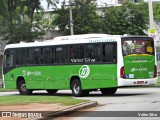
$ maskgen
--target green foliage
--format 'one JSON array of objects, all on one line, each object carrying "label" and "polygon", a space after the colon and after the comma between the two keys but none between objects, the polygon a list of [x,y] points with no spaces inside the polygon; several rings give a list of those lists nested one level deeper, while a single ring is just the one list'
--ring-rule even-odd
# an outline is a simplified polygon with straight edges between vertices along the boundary
[{"label": "green foliage", "polygon": [[156,52],[160,52],[160,47],[156,47]]},{"label": "green foliage", "polygon": [[100,21],[99,17],[96,13],[96,11],[97,7],[95,2],[92,1],[94,0],[78,0],[74,2],[75,5],[73,9],[73,14],[74,26],[74,30],[75,34],[80,34],[91,33],[95,33],[102,32],[100,26]]},{"label": "green foliage", "polygon": [[[74,30],[74,34],[80,34],[95,33],[102,32],[101,29],[100,24],[99,17],[96,13],[96,3],[92,0],[76,0],[75,2],[74,0],[74,5],[72,6],[73,16],[72,14],[73,18]],[[54,21],[53,20],[53,25],[58,26],[60,30],[64,32],[64,34],[69,34],[70,25],[69,12],[69,8],[65,7],[65,1],[62,5],[62,8],[56,11],[57,14]]]},{"label": "green foliage", "polygon": [[[0,27],[1,25],[0,36],[1,36],[3,40],[9,40],[9,43],[13,43],[23,41],[33,41],[33,40],[41,38],[44,34],[44,30],[40,29],[39,30],[40,26],[39,24],[32,24],[34,23],[38,23],[38,22],[34,20],[34,12],[37,8],[37,10],[42,10],[39,5],[40,5],[39,0],[22,0],[24,1],[18,0],[8,0],[5,2],[3,2],[3,5],[6,6],[4,10],[3,9],[4,15],[0,17]],[[1,10],[0,12],[2,12]]]},{"label": "green foliage", "polygon": [[6,16],[7,15],[6,10],[7,12],[7,0],[0,0],[0,16],[3,17],[1,16]]},{"label": "green foliage", "polygon": [[131,2],[140,3],[140,2],[144,2],[144,0],[130,0]]},{"label": "green foliage", "polygon": [[0,102],[0,106],[5,105],[19,105],[23,104],[36,103],[43,103],[52,104],[61,103],[63,105],[75,105],[79,103],[85,102],[88,100],[83,100],[73,99],[72,97],[52,96],[19,96],[15,95],[17,96],[1,96]]},{"label": "green foliage", "polygon": [[69,25],[69,9],[67,8],[66,10],[65,3],[66,2],[64,2],[61,7],[61,9],[57,9],[56,12],[55,18],[52,22],[53,27],[54,26],[58,26],[61,31],[67,34],[68,33]]},{"label": "green foliage", "polygon": [[[54,9],[56,14],[52,15],[48,18],[44,18],[43,10],[40,6],[40,0],[0,0],[0,36],[4,39],[9,40],[10,43],[13,43],[21,41],[25,41],[29,42],[41,38],[48,29],[53,29],[57,27],[65,34],[70,34],[70,29],[69,8],[70,7],[66,6],[65,0],[63,2],[61,9],[58,9],[57,4],[61,0],[46,0],[50,6],[51,4]],[[140,35],[144,35],[143,30],[148,30],[148,23],[149,19],[148,14],[148,3],[141,2],[144,0],[132,0],[130,3],[129,0],[124,0],[122,6],[115,6],[102,8],[104,13],[101,17],[96,13],[97,7],[95,0],[71,0],[74,1],[72,5],[74,30],[74,34],[98,33],[117,34],[125,34]],[[160,21],[160,1],[153,4],[154,13],[154,17],[156,21]],[[139,4],[135,4],[134,2],[140,2]],[[37,10],[41,12],[33,12],[37,9]]]},{"label": "green foliage", "polygon": [[160,21],[160,2],[157,2],[153,4],[153,8],[154,20],[159,21]]},{"label": "green foliage", "polygon": [[114,34],[123,34],[140,35],[144,35],[144,34],[143,30],[147,29],[147,25],[148,19],[146,17],[143,9],[144,9],[141,4],[128,3],[118,7],[117,6],[107,7],[106,8],[104,11],[104,18],[102,18],[103,23],[104,25],[103,30],[105,33]]},{"label": "green foliage", "polygon": [[[74,34],[98,33],[117,34],[125,34],[140,35],[144,35],[146,34],[142,31],[148,29],[148,20],[149,22],[148,13],[148,4],[141,1],[136,1],[130,2],[127,0],[123,2],[122,6],[114,6],[110,7],[106,6],[103,10],[104,13],[103,16],[98,16],[96,12],[97,7],[95,2],[92,0],[76,0],[75,2],[74,0],[74,5],[72,6],[74,25]],[[64,31],[65,34],[69,34],[70,25],[69,24],[69,8],[67,8],[64,3],[61,9],[57,10],[57,14],[54,21],[53,20],[53,25],[58,26],[61,31]],[[141,2],[143,3],[136,4],[132,2]]]}]

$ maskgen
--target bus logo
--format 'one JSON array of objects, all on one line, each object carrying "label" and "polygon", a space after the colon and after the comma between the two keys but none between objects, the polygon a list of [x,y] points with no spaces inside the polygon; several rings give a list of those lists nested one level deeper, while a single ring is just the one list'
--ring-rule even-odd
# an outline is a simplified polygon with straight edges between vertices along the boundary
[{"label": "bus logo", "polygon": [[90,69],[88,65],[84,65],[80,68],[79,72],[79,76],[82,78],[84,78],[88,77],[89,73],[90,75]]},{"label": "bus logo", "polygon": [[131,72],[140,71],[140,73],[144,71],[147,71],[147,68],[142,68],[141,65],[139,69],[133,68],[130,69]]}]

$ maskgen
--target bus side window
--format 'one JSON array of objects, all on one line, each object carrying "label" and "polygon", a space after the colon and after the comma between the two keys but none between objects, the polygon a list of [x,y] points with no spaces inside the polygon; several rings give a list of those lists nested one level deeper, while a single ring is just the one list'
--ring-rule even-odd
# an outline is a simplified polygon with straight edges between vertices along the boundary
[{"label": "bus side window", "polygon": [[26,63],[26,56],[27,52],[25,48],[20,48],[16,49],[16,65],[25,65]]},{"label": "bus side window", "polygon": [[86,58],[89,59],[95,59],[95,46],[93,45],[86,45]]},{"label": "bus side window", "polygon": [[71,46],[70,47],[70,63],[83,63],[84,53],[84,47],[81,45],[73,45]]},{"label": "bus side window", "polygon": [[45,47],[41,49],[41,64],[50,64],[51,60],[51,55],[52,53],[51,48],[47,47]]},{"label": "bus side window", "polygon": [[5,52],[4,57],[4,67],[13,67],[14,63],[14,51],[10,50],[7,50],[7,52]]},{"label": "bus side window", "polygon": [[28,48],[28,57],[27,55],[28,59],[28,64],[39,64],[40,62],[40,48]]},{"label": "bus side window", "polygon": [[95,59],[96,61],[94,62],[100,62],[101,60],[101,46],[102,45],[98,44],[96,45],[95,46]]},{"label": "bus side window", "polygon": [[88,60],[89,61],[86,60],[85,62],[93,62],[91,63],[96,62],[100,62],[101,60],[101,45],[99,44],[94,44],[90,45],[86,45],[86,57]]},{"label": "bus side window", "polygon": [[117,60],[116,45],[112,43],[106,43],[108,44],[103,44],[103,62],[107,62],[112,63],[114,62],[114,64]]},{"label": "bus side window", "polygon": [[68,58],[67,52],[68,54],[67,47],[68,46],[58,46],[60,47],[56,47],[55,56],[56,60],[55,58],[55,63],[61,63],[59,64],[63,63],[67,63],[68,61],[67,57]]},{"label": "bus side window", "polygon": [[54,64],[55,60],[55,47],[51,48],[51,63]]}]

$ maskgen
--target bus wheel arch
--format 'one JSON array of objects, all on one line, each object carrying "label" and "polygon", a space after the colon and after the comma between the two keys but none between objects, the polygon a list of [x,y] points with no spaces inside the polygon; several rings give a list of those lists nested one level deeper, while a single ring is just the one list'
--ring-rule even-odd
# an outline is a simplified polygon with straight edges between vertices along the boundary
[{"label": "bus wheel arch", "polygon": [[17,90],[18,88],[18,83],[21,81],[25,81],[24,77],[23,76],[19,76],[17,79],[16,84]]},{"label": "bus wheel arch", "polygon": [[20,76],[17,78],[17,83],[16,81],[17,85],[17,88],[20,94],[23,95],[28,95],[32,94],[32,91],[34,91],[26,88],[26,83],[24,77]]},{"label": "bus wheel arch", "polygon": [[70,83],[70,89],[72,90],[72,94],[76,97],[78,97],[85,96],[89,94],[89,90],[82,90],[82,87],[80,79],[78,76],[73,76],[72,78],[71,76]]},{"label": "bus wheel arch", "polygon": [[77,79],[80,81],[80,80],[79,76],[72,76],[70,80],[70,88],[71,90],[71,85],[74,80]]}]

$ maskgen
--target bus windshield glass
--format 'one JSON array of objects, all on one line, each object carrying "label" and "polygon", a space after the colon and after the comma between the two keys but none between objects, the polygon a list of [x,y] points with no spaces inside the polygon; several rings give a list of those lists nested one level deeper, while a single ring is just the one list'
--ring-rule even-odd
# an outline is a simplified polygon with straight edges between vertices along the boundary
[{"label": "bus windshield glass", "polygon": [[145,54],[154,55],[154,44],[152,40],[141,40],[135,39],[137,40],[123,40],[122,42],[122,46],[123,54],[124,56],[128,55],[137,54]]}]

